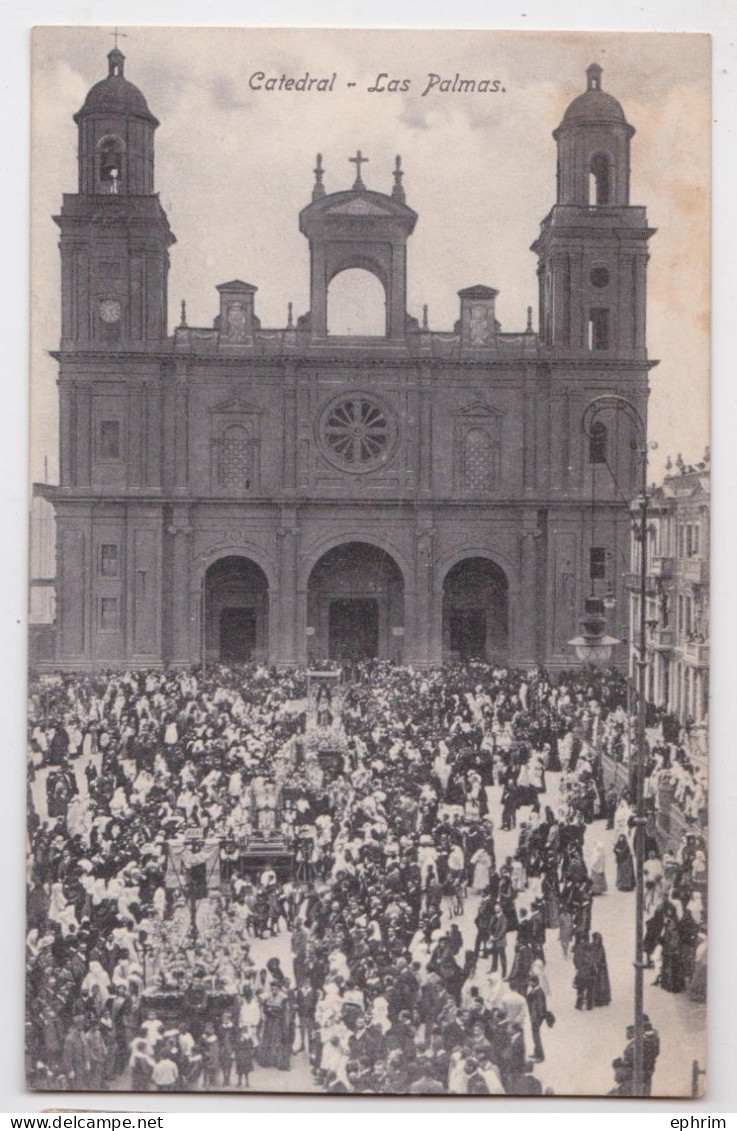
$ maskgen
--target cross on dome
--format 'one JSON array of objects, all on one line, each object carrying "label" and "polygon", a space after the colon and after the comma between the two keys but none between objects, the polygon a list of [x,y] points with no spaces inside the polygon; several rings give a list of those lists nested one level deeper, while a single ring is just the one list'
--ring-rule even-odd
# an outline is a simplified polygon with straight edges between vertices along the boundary
[{"label": "cross on dome", "polygon": [[601,90],[601,78],[603,71],[602,67],[599,64],[593,63],[588,66],[586,71],[587,79],[587,90]]},{"label": "cross on dome", "polygon": [[354,157],[349,158],[349,162],[356,164],[356,179],[353,186],[353,190],[360,189],[358,190],[366,188],[361,177],[361,165],[368,162],[370,160],[363,156],[361,150],[359,149]]},{"label": "cross on dome", "polygon": [[108,54],[109,72],[109,77],[123,77],[124,73],[124,63],[125,57],[118,44],[118,38],[127,38],[126,34],[119,31],[117,26],[112,34],[110,33],[114,39],[115,45]]}]

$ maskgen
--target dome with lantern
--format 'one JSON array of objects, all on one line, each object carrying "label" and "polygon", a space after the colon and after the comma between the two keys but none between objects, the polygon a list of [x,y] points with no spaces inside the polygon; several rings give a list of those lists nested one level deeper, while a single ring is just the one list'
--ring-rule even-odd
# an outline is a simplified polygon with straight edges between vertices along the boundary
[{"label": "dome with lantern", "polygon": [[617,99],[603,90],[601,84],[602,68],[597,64],[591,64],[587,69],[587,89],[570,103],[564,115],[563,122],[567,124],[582,123],[626,123],[625,113]]},{"label": "dome with lantern", "polygon": [[107,76],[92,87],[89,91],[82,107],[74,117],[76,122],[81,117],[93,114],[118,114],[138,116],[158,125],[157,121],[149,110],[145,97],[139,89],[124,76],[124,64],[125,56],[117,46],[108,53],[109,72]]}]

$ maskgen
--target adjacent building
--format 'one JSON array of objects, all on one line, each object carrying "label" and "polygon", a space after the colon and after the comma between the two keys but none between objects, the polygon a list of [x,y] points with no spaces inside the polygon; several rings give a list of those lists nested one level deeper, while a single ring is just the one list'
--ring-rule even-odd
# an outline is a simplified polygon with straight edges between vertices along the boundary
[{"label": "adjacent building", "polygon": [[[710,465],[709,451],[697,466],[686,466],[679,455],[674,466],[668,461],[668,472],[661,485],[654,489],[648,507],[646,596],[647,638],[647,694],[649,701],[666,708],[683,722],[689,721],[700,729],[705,728],[708,712],[709,686]],[[639,593],[640,543],[633,538],[630,607],[632,652],[631,669],[634,673],[639,621]]]},{"label": "adjacent building", "polygon": [[[407,262],[417,221],[399,158],[372,154],[372,179],[387,181],[387,192],[366,184],[361,151],[345,166],[347,183],[331,192],[319,157],[306,207],[294,218],[309,245],[310,310],[267,329],[258,318],[257,286],[238,278],[214,287],[211,326],[167,325],[169,257],[176,242],[154,184],[154,139],[158,123],[140,90],[127,79],[123,54],[116,48],[108,55],[108,75],[92,87],[77,114],[79,187],[65,196],[59,213],[62,329],[59,347],[60,483],[41,490],[54,504],[57,534],[55,666],[82,669],[258,659],[286,667],[344,654],[390,658],[426,667],[459,657],[562,668],[575,662],[569,646],[587,595],[619,594],[617,636],[627,635],[623,582],[637,469],[627,420],[602,417],[594,437],[581,430],[586,406],[603,392],[627,397],[645,419],[650,366],[645,341],[649,227],[644,206],[630,203],[630,145],[634,130],[594,64],[552,136],[557,144],[557,195],[533,245],[539,283],[539,329],[503,330],[496,315],[497,290],[483,281],[460,290],[457,322],[437,331],[407,310]],[[367,338],[331,335],[330,289],[335,279],[354,269],[378,278],[385,300],[383,332]],[[422,218],[428,240],[443,213]],[[197,177],[197,153],[191,153],[187,175]],[[503,222],[481,214],[468,224]]]}]

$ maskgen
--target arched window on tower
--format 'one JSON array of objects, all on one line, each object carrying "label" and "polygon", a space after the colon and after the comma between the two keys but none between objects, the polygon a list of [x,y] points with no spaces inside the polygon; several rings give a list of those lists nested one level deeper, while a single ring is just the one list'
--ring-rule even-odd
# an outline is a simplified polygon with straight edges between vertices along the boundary
[{"label": "arched window on tower", "polygon": [[589,464],[606,464],[607,460],[607,452],[608,432],[606,426],[600,421],[595,421],[591,428],[589,439]]},{"label": "arched window on tower", "polygon": [[122,140],[117,137],[107,137],[99,144],[98,158],[99,180],[102,190],[114,194],[118,192],[123,176],[124,146]]},{"label": "arched window on tower", "polygon": [[252,471],[252,445],[247,430],[239,425],[231,425],[225,429],[220,439],[218,467],[218,485],[225,490],[247,491],[251,489]]},{"label": "arched window on tower", "polygon": [[610,203],[610,164],[608,156],[597,152],[591,159],[589,185],[589,204],[598,206]]},{"label": "arched window on tower", "polygon": [[465,434],[463,450],[463,484],[466,491],[472,493],[484,493],[491,490],[494,482],[494,448],[491,438],[486,430],[474,427]]}]

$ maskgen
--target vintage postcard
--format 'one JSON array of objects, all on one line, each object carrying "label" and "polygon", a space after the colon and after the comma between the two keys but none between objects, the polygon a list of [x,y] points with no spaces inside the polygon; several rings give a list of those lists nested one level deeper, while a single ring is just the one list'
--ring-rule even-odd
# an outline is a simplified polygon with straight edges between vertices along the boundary
[{"label": "vintage postcard", "polygon": [[706,1088],[710,470],[709,427],[710,40],[707,35],[69,27],[40,27],[33,35],[31,610],[28,741],[27,1083],[30,1090],[692,1097]]}]

